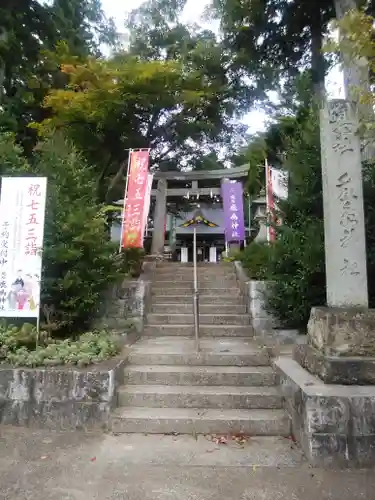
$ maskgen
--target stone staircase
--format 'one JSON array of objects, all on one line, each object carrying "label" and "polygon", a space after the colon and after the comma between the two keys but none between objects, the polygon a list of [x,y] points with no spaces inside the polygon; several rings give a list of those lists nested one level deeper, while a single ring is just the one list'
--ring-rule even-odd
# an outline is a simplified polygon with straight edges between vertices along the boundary
[{"label": "stone staircase", "polygon": [[142,339],[131,347],[128,362],[125,368],[125,384],[120,388],[118,406],[111,418],[111,428],[113,432],[141,433],[222,434],[271,435],[290,436],[290,421],[282,407],[282,399],[276,384],[276,378],[267,350],[258,346],[252,338],[253,333],[249,316],[238,286],[233,264],[201,264],[198,270],[200,297],[200,322],[201,352],[196,354],[194,344],[193,307],[193,268],[187,264],[160,263],[155,271],[152,287],[151,305]]}]

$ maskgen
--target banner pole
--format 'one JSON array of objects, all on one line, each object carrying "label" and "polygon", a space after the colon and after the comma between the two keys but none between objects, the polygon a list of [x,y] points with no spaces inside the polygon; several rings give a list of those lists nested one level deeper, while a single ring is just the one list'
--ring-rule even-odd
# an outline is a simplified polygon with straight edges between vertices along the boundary
[{"label": "banner pole", "polygon": [[[269,204],[268,184],[268,166],[267,157],[265,157],[265,165],[264,163],[265,171],[265,184],[266,204],[266,210],[267,218],[268,220]],[[268,223],[266,229],[267,238],[267,242],[271,241],[270,240],[269,229]]]},{"label": "banner pole", "polygon": [[40,305],[39,303],[37,318],[36,327],[37,331],[36,336],[36,347],[40,346],[39,345],[40,331]]},{"label": "banner pole", "polygon": [[125,212],[127,196],[128,184],[129,176],[129,172],[131,161],[133,150],[134,149],[129,149],[126,180],[125,188],[124,197],[123,209],[121,215],[121,229],[120,236],[119,249],[119,253],[121,253],[122,247],[122,239],[124,226]]}]

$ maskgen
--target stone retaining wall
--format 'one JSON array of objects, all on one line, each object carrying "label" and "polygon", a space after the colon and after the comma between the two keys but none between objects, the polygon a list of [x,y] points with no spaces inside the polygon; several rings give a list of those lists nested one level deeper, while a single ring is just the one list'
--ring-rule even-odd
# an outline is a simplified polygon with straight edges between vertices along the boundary
[{"label": "stone retaining wall", "polygon": [[235,264],[237,278],[242,292],[246,300],[247,309],[252,318],[252,322],[254,330],[257,335],[262,335],[265,333],[270,332],[273,328],[277,327],[277,322],[273,316],[266,311],[265,306],[267,289],[270,283],[266,281],[254,280],[248,277],[240,262],[236,261]]},{"label": "stone retaining wall", "polygon": [[[75,367],[55,367],[31,369],[15,368],[0,365],[0,424],[7,424],[66,430],[85,429],[106,424],[111,410],[117,406],[117,389],[123,382],[123,366],[126,360],[117,357],[105,362],[82,369]],[[142,275],[137,279],[125,279],[110,290],[105,297],[93,323],[93,328],[109,328],[118,342],[123,344],[134,342],[142,330],[144,320],[149,304],[151,289],[151,276],[155,263],[145,263]]]},{"label": "stone retaining wall", "polygon": [[299,444],[311,464],[318,467],[334,466],[347,467],[366,467],[375,465],[375,386],[349,386],[325,384],[319,379],[309,373],[295,361],[286,357],[280,357],[275,362],[285,407],[291,418],[293,436]]},{"label": "stone retaining wall", "polygon": [[97,319],[94,323],[94,328],[107,328],[115,332],[124,336],[129,335],[129,333],[139,333],[142,331],[146,314],[150,303],[151,291],[151,277],[155,266],[155,262],[144,262],[143,271],[140,277],[136,279],[132,279],[127,277],[121,282],[112,287],[107,293],[97,314]]},{"label": "stone retaining wall", "polygon": [[111,410],[117,406],[117,389],[123,382],[123,367],[125,360],[118,357],[102,363],[82,369],[70,367],[28,369],[5,367],[0,367],[0,424],[5,424],[65,430],[88,429],[106,424]]}]

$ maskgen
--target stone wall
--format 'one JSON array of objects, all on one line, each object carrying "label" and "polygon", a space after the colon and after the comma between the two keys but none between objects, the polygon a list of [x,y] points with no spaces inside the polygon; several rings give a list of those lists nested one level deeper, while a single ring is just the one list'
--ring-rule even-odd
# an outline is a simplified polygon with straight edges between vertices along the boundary
[{"label": "stone wall", "polygon": [[97,314],[97,319],[94,323],[94,328],[107,328],[123,336],[141,332],[143,328],[146,313],[149,305],[151,294],[151,278],[155,263],[151,262],[145,262],[143,271],[140,277],[136,279],[126,278],[111,288],[104,297],[100,308]]},{"label": "stone wall", "polygon": [[332,466],[353,467],[375,466],[375,386],[348,386],[324,384],[321,380],[310,374],[295,361],[286,357],[280,357],[275,362],[285,407],[291,418],[293,436],[299,444],[311,464],[318,467]]},{"label": "stone wall", "polygon": [[111,410],[117,406],[117,389],[123,382],[123,367],[125,360],[118,357],[108,361],[82,369],[71,367],[66,367],[42,369],[17,369],[9,367],[0,367],[0,424],[4,424],[64,430],[89,429],[106,424]]},{"label": "stone wall", "polygon": [[255,332],[261,336],[266,335],[272,331],[277,326],[277,322],[271,314],[267,312],[265,307],[267,290],[269,286],[269,282],[265,281],[251,280],[248,282],[249,294],[249,312],[251,315]]}]

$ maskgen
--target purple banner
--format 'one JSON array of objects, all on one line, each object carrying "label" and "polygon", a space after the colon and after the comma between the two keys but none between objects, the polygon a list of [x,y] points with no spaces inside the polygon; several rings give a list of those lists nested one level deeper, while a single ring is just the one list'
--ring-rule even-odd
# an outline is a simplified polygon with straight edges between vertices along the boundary
[{"label": "purple banner", "polygon": [[241,182],[232,182],[226,181],[222,183],[222,193],[224,213],[226,242],[237,241],[243,241],[245,238],[244,215],[243,198],[243,188]]}]

